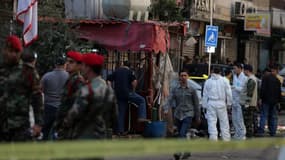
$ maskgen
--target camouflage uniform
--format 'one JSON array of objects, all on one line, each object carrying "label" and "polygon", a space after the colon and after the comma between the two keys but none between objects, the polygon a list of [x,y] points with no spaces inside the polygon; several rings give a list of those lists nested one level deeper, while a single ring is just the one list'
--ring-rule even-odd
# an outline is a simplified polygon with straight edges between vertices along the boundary
[{"label": "camouflage uniform", "polygon": [[55,123],[55,128],[57,132],[58,136],[58,139],[69,139],[70,137],[70,132],[71,132],[70,128],[65,127],[65,125],[63,122],[63,121],[67,114],[70,109],[74,103],[77,94],[79,90],[84,84],[84,78],[78,73],[73,73],[69,78],[66,83],[63,89],[63,95],[62,93],[61,103],[59,107]]},{"label": "camouflage uniform", "polygon": [[0,82],[4,84],[2,92],[1,101],[1,131],[3,135],[2,140],[7,141],[22,141],[31,140],[31,135],[29,113],[29,106],[32,105],[34,113],[35,123],[36,124],[41,126],[43,121],[42,119],[43,107],[43,101],[42,94],[40,88],[39,76],[37,72],[33,66],[29,64],[21,64],[23,65],[8,66],[1,71],[5,73],[3,75],[8,76],[3,80],[2,78]]},{"label": "camouflage uniform", "polygon": [[251,102],[253,98],[256,99],[257,99],[257,83],[256,78],[252,77],[249,77],[249,78],[244,89],[243,90],[241,97],[241,104],[243,112],[244,121],[246,129],[246,136],[248,137],[252,137],[254,134],[257,128],[257,119],[256,114],[257,110],[256,107],[257,103],[255,102],[253,103]]},{"label": "camouflage uniform", "polygon": [[69,112],[65,120],[65,121],[68,126],[73,126],[72,139],[97,139],[106,138],[107,134],[107,129],[109,126],[107,123],[111,122],[112,115],[115,104],[115,96],[113,91],[106,83],[101,77],[95,77],[92,81],[81,88],[78,96],[72,108]]},{"label": "camouflage uniform", "polygon": [[243,108],[243,113],[244,119],[246,130],[246,136],[248,137],[252,137],[255,133],[258,127],[258,121],[257,116],[258,116],[256,107],[250,106],[251,107]]},{"label": "camouflage uniform", "polygon": [[4,137],[3,132],[4,123],[3,123],[5,119],[6,114],[5,112],[5,108],[3,104],[4,104],[4,96],[5,88],[4,88],[6,84],[5,83],[7,78],[9,74],[9,73],[5,67],[1,63],[0,70],[0,105],[1,103],[0,108],[0,140],[2,141]]}]

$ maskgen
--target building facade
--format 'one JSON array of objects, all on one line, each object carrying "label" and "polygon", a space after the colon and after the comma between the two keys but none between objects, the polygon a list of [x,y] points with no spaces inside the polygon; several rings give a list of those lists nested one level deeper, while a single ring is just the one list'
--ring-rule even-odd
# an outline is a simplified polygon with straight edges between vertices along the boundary
[{"label": "building facade", "polygon": [[271,48],[271,59],[276,61],[281,64],[284,64],[285,62],[285,0],[271,0],[270,4],[271,8],[272,16],[272,41]]},{"label": "building facade", "polygon": [[252,64],[255,72],[259,69],[260,70],[264,69],[267,65],[270,52],[270,48],[271,28],[271,23],[270,25],[271,20],[270,7],[269,9],[270,4],[270,0],[232,0],[231,10],[232,16],[232,22],[236,24],[236,30],[235,30],[237,41],[237,61],[244,63]]},{"label": "building facade", "polygon": [[[205,50],[205,27],[210,24],[210,0],[193,0],[189,7],[185,7],[189,9],[189,17],[184,17],[189,19],[188,23],[189,25],[187,35],[186,42],[184,46],[184,55],[191,57],[206,57],[208,56]],[[213,63],[224,63],[226,58],[229,58],[233,60],[236,59],[236,42],[234,30],[235,30],[235,24],[231,22],[231,1],[215,0],[213,2],[213,25],[219,26],[219,33],[218,44],[214,54],[213,55]]]},{"label": "building facade", "polygon": [[[282,64],[285,63],[285,44],[285,36],[284,32],[285,16],[284,12],[285,8],[285,0],[233,0],[229,1],[215,0],[213,2],[213,25],[219,26],[219,36],[218,45],[213,56],[213,63],[224,63],[226,58],[243,63],[248,63],[254,65],[254,71],[265,69],[270,63],[277,62]],[[184,9],[188,10],[183,13],[186,20],[187,29],[188,28],[183,50],[183,55],[191,58],[207,56],[204,45],[205,41],[205,26],[209,24],[210,20],[210,0],[192,0],[190,4],[189,1],[184,1]],[[180,5],[183,1],[179,1]]]}]

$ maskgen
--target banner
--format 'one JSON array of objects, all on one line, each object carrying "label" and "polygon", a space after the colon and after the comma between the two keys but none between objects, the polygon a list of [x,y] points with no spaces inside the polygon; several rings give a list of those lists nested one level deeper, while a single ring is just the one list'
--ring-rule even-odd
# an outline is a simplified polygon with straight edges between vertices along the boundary
[{"label": "banner", "polygon": [[270,14],[268,13],[258,13],[254,14],[247,14],[245,15],[244,24],[244,30],[247,31],[256,31],[256,34],[263,36],[270,36],[271,34],[271,27]]},{"label": "banner", "polygon": [[38,16],[37,9],[38,11],[37,4],[38,4],[37,0],[19,0],[18,2],[17,13],[16,17],[17,21],[18,21],[23,24],[23,33],[24,45],[26,46],[30,44],[35,40],[37,39],[38,35]]},{"label": "banner", "polygon": [[281,29],[285,29],[285,11],[280,9],[274,8],[272,8],[272,27]]}]

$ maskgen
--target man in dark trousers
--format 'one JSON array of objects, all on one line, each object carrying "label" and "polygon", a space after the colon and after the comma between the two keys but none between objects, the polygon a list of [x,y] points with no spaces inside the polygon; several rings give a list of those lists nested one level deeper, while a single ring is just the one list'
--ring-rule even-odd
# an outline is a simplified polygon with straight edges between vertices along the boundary
[{"label": "man in dark trousers", "polygon": [[[42,115],[43,111],[42,94],[40,89],[39,80],[39,76],[36,71],[33,65],[24,64],[20,64],[20,59],[22,52],[22,44],[20,39],[14,35],[8,36],[5,42],[3,50],[3,64],[0,65],[0,80],[1,84],[0,91],[0,101],[1,105],[0,114],[1,121],[0,130],[0,141],[27,141],[32,140],[32,136],[36,137],[40,135],[41,127],[43,123]],[[29,116],[30,106],[31,104],[34,114],[35,125],[30,126],[30,118]]]},{"label": "man in dark trousers", "polygon": [[56,116],[57,111],[59,106],[61,102],[60,102],[62,94],[63,88],[69,76],[69,74],[65,71],[64,67],[65,61],[63,57],[59,57],[56,61],[55,68],[54,70],[43,75],[41,82],[42,90],[44,94],[44,124],[42,132],[43,132],[43,140],[47,140],[50,139],[50,133],[52,129]]},{"label": "man in dark trousers", "polygon": [[258,131],[258,135],[261,136],[264,134],[264,129],[266,121],[268,120],[268,127],[270,136],[275,136],[277,128],[278,118],[278,112],[277,108],[279,101],[280,103],[281,95],[281,84],[277,77],[278,66],[277,65],[273,65],[272,67],[271,65],[271,73],[267,75],[264,76],[262,80],[260,97],[262,102],[261,110],[260,125]]},{"label": "man in dark trousers", "polygon": [[[196,91],[189,85],[188,80],[189,75],[188,74],[185,70],[181,70],[179,74],[179,83],[174,87],[170,93],[169,98],[169,102],[170,106],[174,108],[174,114],[175,124],[177,128],[178,132],[178,136],[181,138],[186,138],[186,135],[191,126],[194,121],[194,116],[196,120],[196,122],[200,123],[200,115],[199,100]],[[191,152],[185,152],[183,153],[175,153],[174,156],[175,159],[187,159],[191,156]]]},{"label": "man in dark trousers", "polygon": [[118,103],[118,118],[117,131],[116,129],[117,134],[124,134],[125,130],[125,126],[124,125],[125,121],[125,117],[128,106],[128,102],[130,102],[135,103],[138,107],[138,121],[141,122],[146,121],[146,103],[144,98],[135,92],[135,89],[137,85],[137,81],[135,76],[133,72],[131,71],[129,67],[130,65],[128,61],[124,61],[122,66],[121,66],[117,69],[116,69],[114,73],[108,77],[107,81],[113,81],[114,83],[114,88]]}]

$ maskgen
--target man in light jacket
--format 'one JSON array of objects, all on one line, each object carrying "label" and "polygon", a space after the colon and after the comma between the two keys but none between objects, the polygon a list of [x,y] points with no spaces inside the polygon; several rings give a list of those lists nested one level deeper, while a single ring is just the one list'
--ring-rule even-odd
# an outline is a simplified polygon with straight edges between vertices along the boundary
[{"label": "man in light jacket", "polygon": [[211,78],[206,81],[204,87],[202,101],[202,105],[206,110],[206,114],[208,125],[208,131],[210,136],[210,140],[214,140],[214,141],[218,140],[217,121],[219,118],[220,127],[222,138],[225,141],[229,141],[231,136],[230,135],[229,123],[227,110],[227,106],[231,106],[232,102],[232,95],[231,88],[229,83],[225,78],[220,75],[220,69],[218,68],[213,68],[213,73],[211,74]]},{"label": "man in light jacket", "polygon": [[246,129],[244,123],[243,117],[242,108],[240,104],[240,97],[242,89],[245,85],[247,80],[247,78],[243,72],[243,66],[239,63],[235,63],[234,66],[234,72],[232,90],[233,97],[232,116],[232,122],[234,127],[235,133],[233,137],[233,139],[240,140],[245,140],[246,138]]}]

